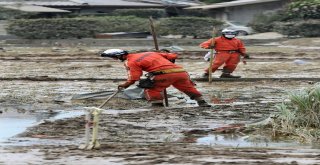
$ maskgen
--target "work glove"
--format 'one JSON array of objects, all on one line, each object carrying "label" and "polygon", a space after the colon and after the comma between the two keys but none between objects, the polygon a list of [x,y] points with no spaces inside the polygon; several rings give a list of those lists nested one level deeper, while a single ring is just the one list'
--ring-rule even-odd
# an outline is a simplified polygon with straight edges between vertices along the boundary
[{"label": "work glove", "polygon": [[123,84],[118,85],[118,88],[119,90],[129,88],[127,87],[131,86],[125,83]]},{"label": "work glove", "polygon": [[170,62],[175,63],[175,59],[171,59],[173,60],[169,60]]},{"label": "work glove", "polygon": [[[206,61],[210,61],[211,56],[211,52],[210,51],[206,53],[204,57],[205,62]],[[216,52],[217,51],[213,50],[213,59],[214,57]]]},{"label": "work glove", "polygon": [[247,54],[243,54],[243,56],[242,61],[245,66],[247,63],[246,59],[250,58],[249,57]]},{"label": "work glove", "polygon": [[243,59],[243,61],[242,61],[245,66],[247,63],[247,61]]},{"label": "work glove", "polygon": [[244,54],[243,57],[245,59],[250,59],[250,56],[248,54]]},{"label": "work glove", "polygon": [[129,82],[131,81],[127,82],[126,82],[122,84],[118,85],[118,88],[119,90],[128,88],[128,87],[134,83],[135,82]]}]

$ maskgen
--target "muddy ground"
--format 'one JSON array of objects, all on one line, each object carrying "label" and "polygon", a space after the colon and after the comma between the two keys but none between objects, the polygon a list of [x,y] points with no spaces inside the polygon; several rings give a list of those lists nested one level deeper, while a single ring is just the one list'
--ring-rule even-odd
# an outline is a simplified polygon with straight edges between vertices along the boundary
[{"label": "muddy ground", "polygon": [[[215,79],[211,84],[198,79],[208,64],[201,58],[206,52],[194,46],[184,46],[185,52],[181,52],[180,58],[176,63],[185,67],[195,81],[199,90],[203,93],[205,98],[214,107],[210,108],[200,108],[183,94],[172,88],[167,88],[168,94],[175,96],[169,99],[170,107],[149,109],[145,100],[126,100],[119,98],[114,98],[105,106],[101,116],[99,135],[98,139],[101,144],[100,150],[84,150],[78,149],[79,145],[84,143],[84,115],[85,107],[99,106],[106,99],[80,100],[72,100],[72,95],[105,90],[115,91],[118,84],[127,77],[122,63],[100,58],[97,53],[106,47],[87,46],[73,47],[60,45],[50,46],[36,46],[28,47],[21,45],[3,45],[0,53],[1,65],[0,121],[2,120],[1,134],[0,143],[0,164],[98,164],[132,164],[136,165],[165,164],[204,164],[303,164],[320,164],[320,152],[319,145],[302,143],[295,138],[277,139],[272,138],[267,130],[242,129],[245,124],[260,121],[277,112],[275,105],[285,100],[288,92],[307,88],[319,83],[320,77],[320,38],[312,39],[294,39],[262,45],[247,45],[248,52],[251,56],[247,65],[241,63],[234,74],[243,76],[244,79],[235,81]],[[17,123],[30,119],[27,130],[23,129],[16,134],[6,137]],[[218,78],[220,71],[216,71],[213,78]],[[221,129],[233,125],[233,129]],[[141,48],[140,45],[129,49]],[[7,125],[3,124],[7,120]]]}]

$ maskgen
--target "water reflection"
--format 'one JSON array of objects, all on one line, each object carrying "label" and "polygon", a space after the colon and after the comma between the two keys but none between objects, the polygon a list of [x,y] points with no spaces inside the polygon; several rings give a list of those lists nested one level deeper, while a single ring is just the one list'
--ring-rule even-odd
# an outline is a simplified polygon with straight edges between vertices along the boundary
[{"label": "water reflection", "polygon": [[302,145],[295,142],[273,141],[272,141],[265,137],[261,136],[257,137],[254,139],[248,136],[240,136],[232,134],[228,134],[222,135],[219,134],[215,135],[209,135],[204,137],[198,138],[195,142],[196,144],[203,145],[218,146],[237,147],[287,147],[300,146]]},{"label": "water reflection", "polygon": [[0,143],[3,142],[7,141],[7,139],[23,132],[29,127],[30,127],[37,124],[45,119],[55,120],[73,117],[76,117],[84,114],[84,112],[80,111],[65,112],[61,111],[61,112],[57,111],[53,112],[54,111],[46,111],[34,113],[35,112],[30,111],[16,110],[11,109],[7,110],[1,111],[0,116]]},{"label": "water reflection", "polygon": [[33,122],[34,124],[36,120],[35,118],[26,118],[24,119],[20,118],[16,118],[10,117],[6,118],[0,117],[0,142],[4,142],[5,140],[9,138],[26,130],[26,128],[32,126]]}]

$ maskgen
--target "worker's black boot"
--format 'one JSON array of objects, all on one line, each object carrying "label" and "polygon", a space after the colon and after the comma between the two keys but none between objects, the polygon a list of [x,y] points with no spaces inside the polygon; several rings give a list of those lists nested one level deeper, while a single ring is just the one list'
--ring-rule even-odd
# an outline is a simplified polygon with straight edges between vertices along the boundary
[{"label": "worker's black boot", "polygon": [[151,103],[151,107],[164,107],[164,104],[162,103]]},{"label": "worker's black boot", "polygon": [[202,78],[208,78],[209,77],[209,73],[204,73],[202,76]]},{"label": "worker's black boot", "polygon": [[162,100],[154,100],[149,102],[151,103],[150,107],[152,108],[153,107],[159,107],[157,108],[162,107],[164,107],[164,104]]},{"label": "worker's black boot", "polygon": [[210,105],[204,100],[201,100],[197,101],[197,102],[200,108],[201,107],[211,107],[211,105]]},{"label": "worker's black boot", "polygon": [[241,76],[234,76],[229,73],[224,73],[222,74],[221,74],[220,78],[241,78]]}]

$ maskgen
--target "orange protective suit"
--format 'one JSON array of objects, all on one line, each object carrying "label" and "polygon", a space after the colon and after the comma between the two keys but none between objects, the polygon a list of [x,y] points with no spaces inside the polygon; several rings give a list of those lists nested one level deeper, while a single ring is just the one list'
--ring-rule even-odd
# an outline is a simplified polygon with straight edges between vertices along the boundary
[{"label": "orange protective suit", "polygon": [[[222,36],[213,39],[212,38],[200,44],[200,48],[210,49],[214,48],[216,52],[216,54],[213,60],[212,69],[212,73],[216,71],[219,67],[225,64],[223,68],[223,73],[227,73],[229,74],[233,72],[236,68],[238,64],[240,61],[240,55],[245,55],[246,51],[246,50],[242,41],[236,38],[228,39]],[[204,72],[208,73],[209,68],[206,68]]]},{"label": "orange protective suit", "polygon": [[[127,60],[125,64],[128,71],[128,78],[127,82],[131,82],[139,80],[143,73],[143,71],[149,72],[154,72],[163,70],[174,69],[174,68],[178,69],[182,69],[182,67],[175,64],[168,60],[173,60],[177,58],[177,54],[172,53],[152,52],[142,52],[144,53],[127,54]],[[153,80],[155,81],[155,88],[145,89],[145,93],[146,99],[150,101],[159,100],[163,99],[162,91],[171,85],[187,95],[192,99],[197,98],[202,96],[200,92],[195,88],[193,82],[191,81],[187,72],[180,72],[176,73],[170,73],[155,75]]]}]

